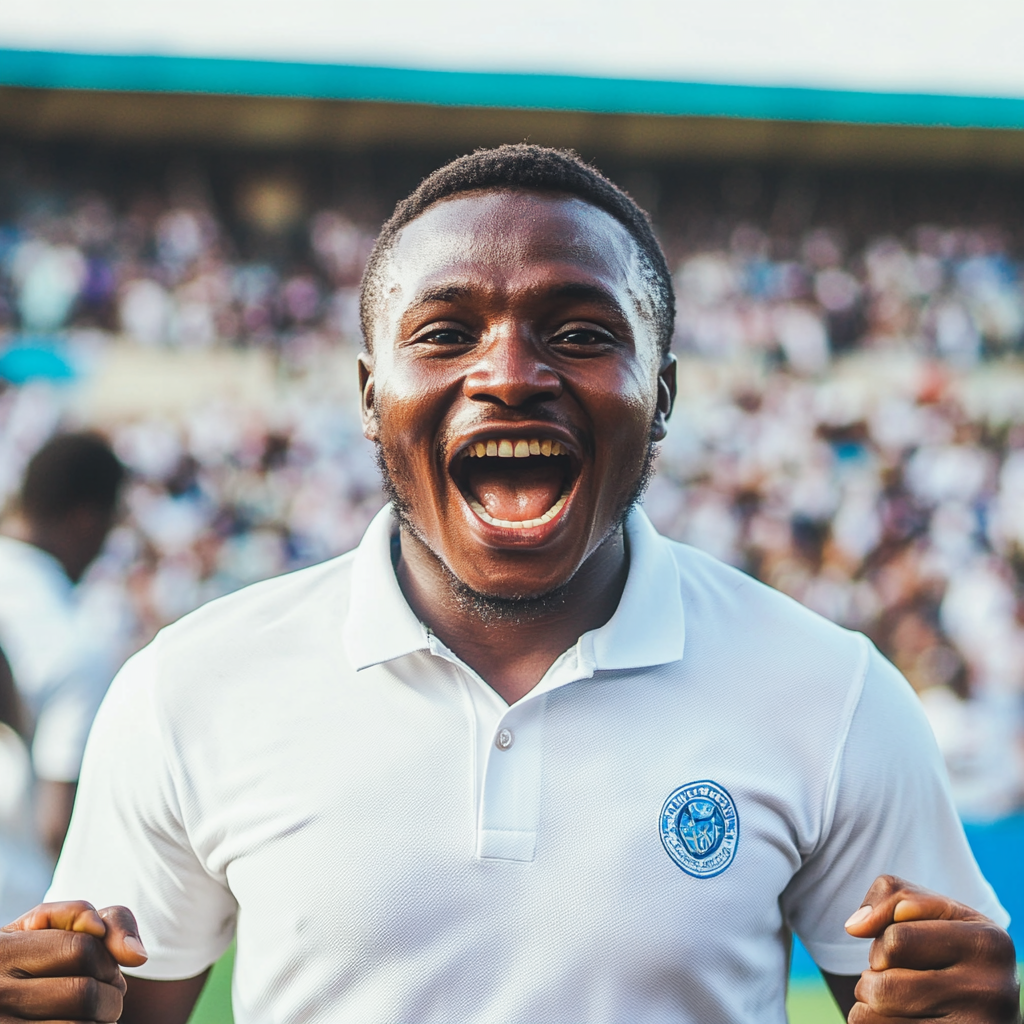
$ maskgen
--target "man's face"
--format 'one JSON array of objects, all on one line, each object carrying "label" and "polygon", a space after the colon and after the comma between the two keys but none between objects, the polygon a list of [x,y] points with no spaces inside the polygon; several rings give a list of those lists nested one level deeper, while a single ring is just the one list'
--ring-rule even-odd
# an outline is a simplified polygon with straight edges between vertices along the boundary
[{"label": "man's face", "polygon": [[463,195],[435,205],[403,229],[384,274],[371,356],[361,361],[365,436],[377,442],[411,530],[468,589],[498,599],[536,598],[562,587],[615,528],[635,492],[650,441],[661,439],[674,392],[674,364],[660,355],[638,247],[624,226],[603,211],[578,199],[523,192],[488,191]]}]

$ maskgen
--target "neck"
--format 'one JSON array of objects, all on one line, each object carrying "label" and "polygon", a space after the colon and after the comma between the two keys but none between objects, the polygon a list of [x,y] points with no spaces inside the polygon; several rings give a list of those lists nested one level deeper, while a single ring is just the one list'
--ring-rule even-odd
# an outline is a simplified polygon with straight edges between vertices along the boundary
[{"label": "neck", "polygon": [[513,601],[489,601],[467,592],[430,550],[403,527],[401,531],[401,555],[396,569],[400,587],[418,617],[431,628],[441,641],[479,674],[509,705],[533,689],[558,657],[587,632],[606,624],[618,606],[628,572],[628,554],[621,526],[592,553],[568,583],[556,593],[535,600]]}]

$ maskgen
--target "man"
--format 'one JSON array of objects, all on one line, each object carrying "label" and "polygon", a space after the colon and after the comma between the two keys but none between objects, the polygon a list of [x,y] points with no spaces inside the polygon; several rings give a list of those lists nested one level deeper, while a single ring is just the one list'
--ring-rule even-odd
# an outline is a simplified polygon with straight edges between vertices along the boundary
[{"label": "man", "polygon": [[[671,279],[645,216],[622,192],[570,154],[520,145],[475,153],[434,172],[396,211],[379,238],[363,282],[362,412],[392,499],[353,554],[220,600],[171,627],[127,665],[112,688],[91,738],[76,814],[50,898],[92,901],[41,906],[0,937],[0,1010],[13,1018],[116,1020],[139,1024],[184,1024],[209,967],[237,935],[234,1000],[236,1021],[783,1021],[791,930],[800,934],[856,1024],[905,1017],[998,1022],[1017,1020],[1014,956],[1002,911],[969,854],[928,728],[905,681],[866,643],[713,559],[659,537],[635,506],[674,403]],[[898,872],[950,895],[933,894],[883,874]],[[114,960],[132,970],[127,991]]]},{"label": "man", "polygon": [[86,739],[97,709],[116,668],[118,652],[113,637],[101,636],[81,615],[74,587],[99,553],[114,521],[124,469],[106,441],[92,433],[68,433],[51,438],[30,460],[19,492],[15,536],[0,536],[0,643],[8,655],[24,712],[36,781],[36,800],[41,838],[55,861],[68,827]]},{"label": "man", "polygon": [[49,867],[37,841],[31,809],[32,772],[29,756],[21,735],[24,718],[8,661],[0,649],[0,919],[6,921],[18,916],[39,899],[49,881]]}]

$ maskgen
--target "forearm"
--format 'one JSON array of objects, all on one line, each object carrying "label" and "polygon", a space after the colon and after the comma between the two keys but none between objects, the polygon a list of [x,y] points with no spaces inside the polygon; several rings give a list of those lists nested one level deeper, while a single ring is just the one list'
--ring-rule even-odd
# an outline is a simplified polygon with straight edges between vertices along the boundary
[{"label": "forearm", "polygon": [[853,976],[837,975],[822,971],[822,975],[828,986],[845,1019],[847,1018],[856,1001],[854,992],[860,976]]},{"label": "forearm", "polygon": [[208,970],[193,978],[176,981],[154,981],[129,977],[120,1024],[186,1024],[192,1012],[209,974]]}]

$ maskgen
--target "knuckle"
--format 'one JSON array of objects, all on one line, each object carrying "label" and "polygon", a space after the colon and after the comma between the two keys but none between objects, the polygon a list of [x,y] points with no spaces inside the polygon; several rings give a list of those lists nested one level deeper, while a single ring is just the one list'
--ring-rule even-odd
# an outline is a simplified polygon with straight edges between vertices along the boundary
[{"label": "knuckle", "polygon": [[963,963],[939,972],[934,973],[946,976],[937,983],[929,986],[927,1000],[919,1005],[926,1007],[936,1015],[955,1020],[985,1021],[994,1024],[1019,1024],[1019,992],[1015,972]]},{"label": "knuckle", "polygon": [[890,874],[882,874],[877,876],[868,891],[866,899],[871,905],[876,906],[880,900],[888,899],[904,888],[905,882],[897,876]]},{"label": "knuckle", "polygon": [[85,955],[85,936],[80,933],[61,931],[59,935],[59,948],[62,958],[77,964]]},{"label": "knuckle", "polygon": [[855,988],[855,997],[861,1005],[869,1006],[872,1004],[877,980],[880,976],[878,972],[871,970],[863,972]]},{"label": "knuckle", "polygon": [[874,880],[868,890],[868,895],[882,895],[888,890],[892,876],[886,875],[879,875]]},{"label": "knuckle", "polygon": [[1020,1005],[1020,991],[1015,968],[1013,971],[995,970],[984,972],[973,972],[973,991],[970,996],[970,1001],[976,1006],[986,1006],[989,1011],[989,1017],[984,1018],[996,1021],[1012,1021],[1017,1022]]},{"label": "knuckle", "polygon": [[99,983],[95,978],[79,976],[69,979],[71,994],[76,1013],[87,1019],[95,1019],[98,1015],[102,998],[102,991]]},{"label": "knuckle", "polygon": [[868,997],[866,1001],[871,1009],[877,1012],[882,1013],[898,999],[900,995],[898,983],[894,980],[894,976],[889,970],[877,972],[872,972],[868,986]]},{"label": "knuckle", "polygon": [[987,922],[980,922],[975,929],[974,950],[977,957],[998,966],[1015,972],[1016,968],[1016,953],[1012,940],[1006,931],[993,923]]},{"label": "knuckle", "polygon": [[54,904],[45,904],[48,908],[61,906],[67,909],[73,910],[78,913],[86,912],[95,910],[95,908],[90,902],[82,900],[77,900]]},{"label": "knuckle", "polygon": [[910,930],[905,924],[898,923],[888,926],[881,938],[882,949],[887,962],[898,962],[910,943]]},{"label": "knuckle", "polygon": [[61,957],[69,967],[82,974],[89,975],[96,973],[100,966],[99,943],[95,938],[87,934],[70,932],[61,932]]},{"label": "knuckle", "polygon": [[873,940],[869,948],[868,954],[868,958],[870,970],[876,972],[884,970],[889,964],[890,952],[886,944],[886,937],[884,932],[883,935]]},{"label": "knuckle", "polygon": [[866,1004],[862,1002],[855,1003],[848,1016],[848,1024],[866,1024],[870,1019],[870,1011]]}]

